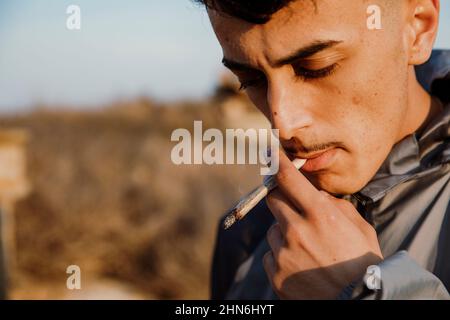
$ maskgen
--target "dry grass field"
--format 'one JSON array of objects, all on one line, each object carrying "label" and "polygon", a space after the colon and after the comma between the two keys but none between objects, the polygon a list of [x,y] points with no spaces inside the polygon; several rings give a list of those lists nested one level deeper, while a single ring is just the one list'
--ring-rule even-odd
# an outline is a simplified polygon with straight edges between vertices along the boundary
[{"label": "dry grass field", "polygon": [[[30,136],[27,147],[27,171],[32,187],[32,192],[15,206],[16,255],[12,272],[12,284],[11,299],[71,299],[112,298],[177,299],[208,298],[210,266],[218,219],[240,196],[260,182],[259,166],[230,165],[218,166],[197,165],[177,166],[170,161],[171,148],[177,143],[170,141],[171,132],[177,128],[192,129],[194,120],[202,120],[204,129],[209,127],[224,128],[226,116],[213,102],[195,103],[182,103],[170,106],[155,104],[145,98],[129,102],[119,103],[89,111],[75,111],[62,108],[41,108],[25,114],[0,117],[1,128],[25,128]],[[66,289],[66,267],[72,264],[79,265],[82,272],[82,289],[73,291]]]}]

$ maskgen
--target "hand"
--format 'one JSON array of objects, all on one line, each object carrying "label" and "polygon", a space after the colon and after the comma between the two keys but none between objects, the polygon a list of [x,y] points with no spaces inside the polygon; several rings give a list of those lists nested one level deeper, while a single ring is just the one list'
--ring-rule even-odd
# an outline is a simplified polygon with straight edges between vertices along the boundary
[{"label": "hand", "polygon": [[264,267],[275,293],[282,299],[335,299],[345,286],[364,275],[369,265],[377,264],[383,259],[379,245],[376,233],[372,226],[364,220],[350,202],[336,198],[324,191],[317,190],[292,164],[285,154],[280,151],[279,170],[277,177],[278,187],[267,198],[268,206],[277,221],[267,232],[267,239],[271,249],[263,258]]}]

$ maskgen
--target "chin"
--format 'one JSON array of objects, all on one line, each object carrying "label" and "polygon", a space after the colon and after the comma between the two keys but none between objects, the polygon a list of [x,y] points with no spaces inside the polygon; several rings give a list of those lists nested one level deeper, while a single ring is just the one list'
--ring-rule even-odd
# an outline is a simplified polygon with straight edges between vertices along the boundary
[{"label": "chin", "polygon": [[359,175],[344,176],[333,173],[325,172],[320,173],[312,174],[311,173],[305,174],[308,179],[317,189],[322,190],[334,195],[347,195],[355,193],[362,189],[365,186],[366,182],[359,180],[361,179],[355,178]]}]

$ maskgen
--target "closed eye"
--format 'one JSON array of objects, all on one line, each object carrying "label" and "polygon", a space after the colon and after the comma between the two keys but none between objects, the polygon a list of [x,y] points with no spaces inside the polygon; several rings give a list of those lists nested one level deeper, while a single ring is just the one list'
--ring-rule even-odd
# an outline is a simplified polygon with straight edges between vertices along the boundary
[{"label": "closed eye", "polygon": [[[325,78],[333,74],[339,66],[338,62],[324,68],[318,69],[309,69],[302,66],[294,66],[294,71],[296,76],[301,79],[305,81],[317,79]],[[254,78],[247,80],[240,80],[241,84],[239,90],[245,90],[251,88],[257,88],[262,86],[266,84],[266,79],[264,75],[261,75]]]},{"label": "closed eye", "polygon": [[256,88],[265,85],[266,81],[266,79],[264,75],[260,75],[253,78],[246,80],[240,80],[240,85],[239,89],[240,91],[245,90],[249,88]]},{"label": "closed eye", "polygon": [[318,69],[310,69],[300,66],[294,66],[295,75],[303,80],[307,81],[308,80],[318,79],[327,77],[334,73],[339,65],[338,63],[335,63],[331,65],[324,68]]}]

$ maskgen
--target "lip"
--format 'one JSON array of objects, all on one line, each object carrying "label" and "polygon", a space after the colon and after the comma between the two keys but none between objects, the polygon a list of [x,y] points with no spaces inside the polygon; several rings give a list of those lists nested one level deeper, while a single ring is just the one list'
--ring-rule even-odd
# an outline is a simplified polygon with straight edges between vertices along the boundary
[{"label": "lip", "polygon": [[331,166],[335,159],[337,154],[338,148],[333,148],[326,151],[307,157],[304,158],[307,159],[307,160],[303,167],[302,166],[301,171],[310,172],[316,172],[322,170],[324,170]]}]

